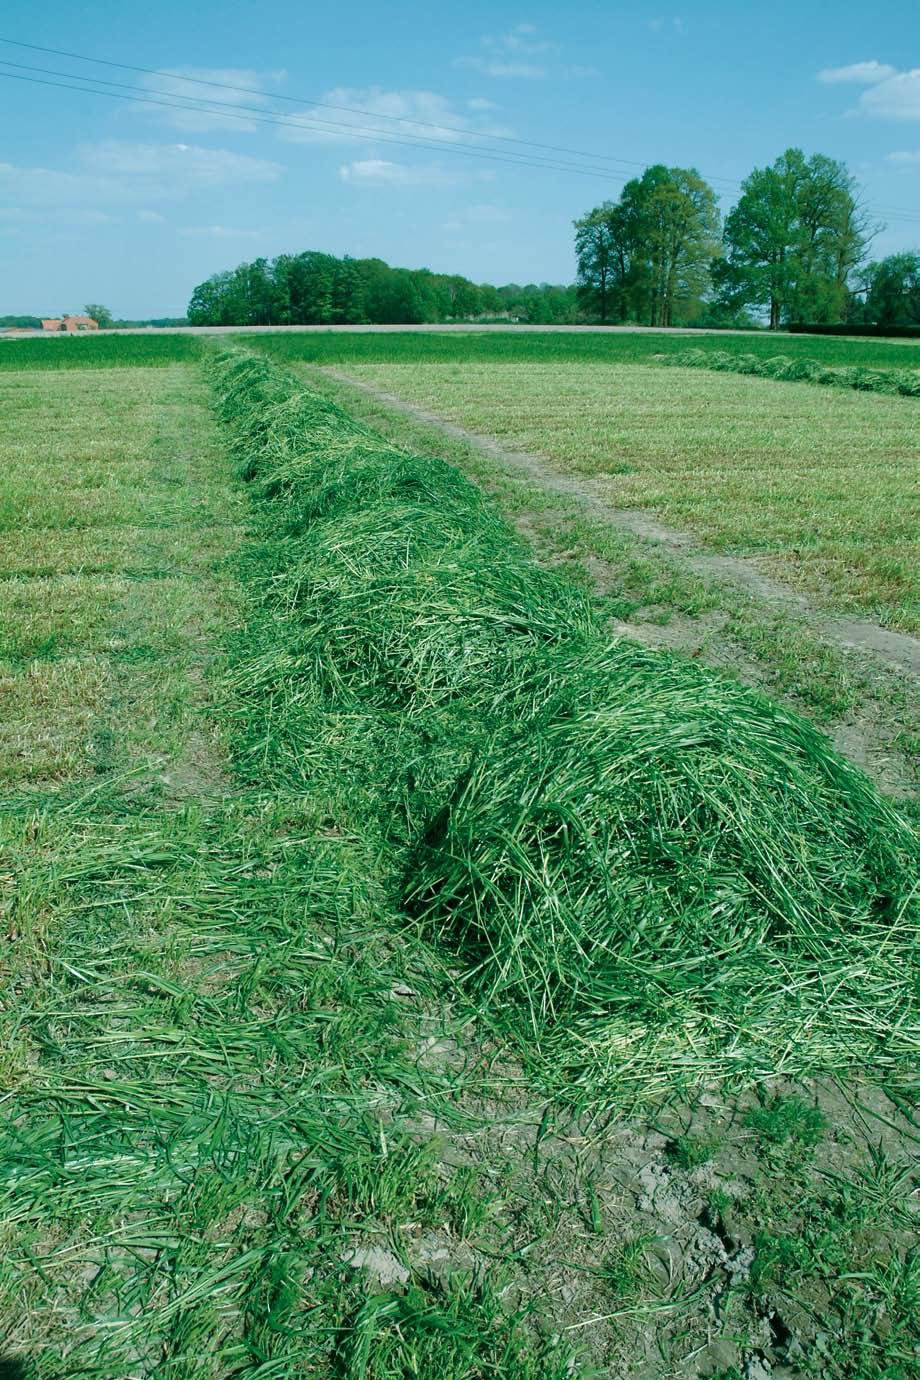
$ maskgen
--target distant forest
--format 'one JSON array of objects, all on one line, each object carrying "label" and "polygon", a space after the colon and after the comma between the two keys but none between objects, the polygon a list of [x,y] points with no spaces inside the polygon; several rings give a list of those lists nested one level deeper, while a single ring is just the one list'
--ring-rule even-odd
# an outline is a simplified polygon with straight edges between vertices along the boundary
[{"label": "distant forest", "polygon": [[577,287],[542,284],[496,286],[475,283],[459,275],[436,274],[426,269],[394,268],[380,259],[341,258],[314,251],[257,259],[213,276],[194,289],[188,308],[188,320],[194,325],[390,324],[418,324],[489,319],[526,321],[540,324],[569,323],[583,318]]}]

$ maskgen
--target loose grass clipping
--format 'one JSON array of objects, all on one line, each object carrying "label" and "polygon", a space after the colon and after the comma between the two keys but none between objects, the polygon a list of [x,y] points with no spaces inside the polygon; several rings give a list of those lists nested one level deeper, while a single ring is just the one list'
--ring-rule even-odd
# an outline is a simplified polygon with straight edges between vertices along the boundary
[{"label": "loose grass clipping", "polygon": [[252,481],[278,536],[264,589],[291,633],[285,676],[303,675],[325,706],[373,742],[362,784],[389,839],[395,898],[462,967],[465,982],[485,1013],[570,1068],[675,1061],[710,1069],[744,1063],[791,1071],[866,1062],[892,1068],[917,1055],[920,1039],[916,997],[920,842],[914,829],[810,723],[703,666],[608,637],[584,596],[536,564],[491,503],[450,465],[409,455],[358,424],[268,361],[231,353],[217,363],[222,413],[231,426],[243,473]]}]

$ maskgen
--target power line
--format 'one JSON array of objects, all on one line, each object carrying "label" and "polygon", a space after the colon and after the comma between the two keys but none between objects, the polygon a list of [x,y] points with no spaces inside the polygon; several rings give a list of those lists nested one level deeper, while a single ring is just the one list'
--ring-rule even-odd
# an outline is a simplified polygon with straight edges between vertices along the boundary
[{"label": "power line", "polygon": [[[443,140],[405,139],[390,131],[335,121],[311,119],[309,123],[276,110],[127,84],[75,73],[29,66],[0,59],[0,66],[16,68],[17,72],[0,72],[0,77],[63,89],[224,118],[273,125],[301,131],[361,136],[377,142],[439,153],[443,152],[540,170],[605,179],[626,175],[621,169],[592,167],[566,160],[517,153],[510,149],[462,145]],[[457,135],[471,141],[492,140],[633,167],[647,166],[630,160],[521,139],[372,112],[299,97],[286,96],[222,82],[125,64],[0,37],[0,43],[64,56],[74,60],[201,85],[344,112]],[[906,224],[920,224],[920,210],[869,205],[868,209]],[[94,84],[74,85],[72,81],[54,81],[19,75],[18,72],[32,72]],[[740,189],[743,184],[733,179],[714,177],[707,180]]]},{"label": "power line", "polygon": [[[68,88],[97,94],[114,95],[115,91],[100,91],[98,87],[111,87],[132,93],[132,98],[143,103],[160,104],[197,113],[285,126],[299,131],[344,132],[387,142],[399,143],[432,151],[456,151],[468,154],[474,152],[487,157],[519,162],[524,166],[547,167],[556,170],[578,171],[595,176],[610,176],[606,171],[557,160],[515,154],[509,150],[489,150],[443,142],[415,140],[402,140],[387,131],[350,123],[310,119],[309,123],[261,107],[178,94],[66,72],[16,63],[0,59],[0,66],[14,68],[18,70],[94,83],[94,85]],[[479,137],[474,131],[466,131],[466,138],[473,139]],[[0,76],[12,76],[16,74],[0,72]],[[153,101],[150,97],[163,97],[167,99]],[[60,85],[65,84],[48,82],[39,84]]]},{"label": "power line", "polygon": [[[140,88],[129,88],[130,94],[116,90],[103,90],[100,86],[76,85],[71,82],[55,81],[0,71],[0,77],[38,85],[125,100],[132,103],[149,104],[201,115],[217,115],[222,118],[256,122],[301,130],[338,133],[344,129],[353,134],[362,134],[375,141],[434,152],[449,152],[454,154],[540,170],[602,178],[609,182],[612,172],[542,159],[531,159],[504,151],[491,151],[462,147],[450,144],[425,143],[403,139],[375,130],[364,130],[360,127],[315,121],[308,126],[296,120],[272,115],[257,108],[237,107],[247,113],[236,113],[232,108],[215,110],[212,103],[189,104],[174,100],[159,99],[155,93],[147,94]],[[84,81],[97,80],[90,78],[77,78]]]},{"label": "power line", "polygon": [[[368,118],[436,130],[442,133],[460,134],[468,138],[485,139],[626,166],[644,169],[647,163],[589,151],[548,144],[508,135],[500,135],[379,112],[368,111],[360,108],[320,101],[314,98],[287,95],[179,73],[116,62],[70,51],[30,44],[0,36],[0,43],[135,73],[181,81],[192,85],[212,87],[289,103],[353,114]],[[738,180],[719,177],[707,180],[724,182],[734,187],[741,187]],[[62,75],[75,76],[82,80],[95,80],[68,73]]]}]

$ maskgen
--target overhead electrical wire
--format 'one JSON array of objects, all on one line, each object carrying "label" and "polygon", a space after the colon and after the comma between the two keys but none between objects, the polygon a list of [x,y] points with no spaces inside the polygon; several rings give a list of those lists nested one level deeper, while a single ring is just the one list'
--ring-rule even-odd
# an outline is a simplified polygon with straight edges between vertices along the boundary
[{"label": "overhead electrical wire", "polygon": [[[509,135],[498,134],[423,120],[410,116],[399,116],[310,98],[279,93],[165,70],[120,63],[84,54],[17,41],[0,36],[0,43],[145,75],[181,81],[196,86],[206,86],[293,104],[303,105],[357,115],[368,118],[460,135],[470,138],[485,139],[624,166],[645,169],[647,163],[581,149],[553,145]],[[737,187],[742,184],[735,179],[710,178]]]},{"label": "overhead electrical wire", "polygon": [[[308,124],[266,112],[260,108],[214,109],[214,103],[189,104],[185,99],[162,99],[144,89],[131,87],[130,92],[102,89],[98,86],[76,85],[72,82],[53,80],[11,72],[0,71],[1,78],[123,100],[133,103],[155,105],[191,113],[285,127],[303,131],[340,134],[344,131],[374,141],[433,152],[448,152],[465,156],[540,170],[587,176],[608,181],[616,175],[611,172],[519,156],[507,151],[491,151],[445,143],[425,143],[400,138],[387,133],[350,125],[313,121]],[[81,81],[96,80],[77,77]]]},{"label": "overhead electrical wire", "polygon": [[[308,120],[287,115],[278,110],[128,84],[74,72],[63,72],[0,59],[0,65],[17,71],[0,71],[0,77],[198,114],[277,126],[322,135],[364,137],[371,141],[440,153],[448,153],[540,170],[605,179],[628,176],[624,168],[645,168],[646,164],[619,157],[444,124],[262,90],[206,78],[116,62],[87,55],[0,37],[0,43],[89,63],[185,83],[197,87],[206,86],[324,110],[331,110],[406,127],[405,134],[416,129],[460,136],[466,143],[420,135],[414,138],[400,138],[402,132],[313,117]],[[508,144],[610,164],[609,169],[500,147],[482,147],[486,139],[494,145]],[[896,207],[868,206],[873,212],[909,224],[920,224],[920,210]],[[739,190],[743,183],[731,178],[712,177],[707,180]],[[20,73],[40,73],[44,76],[27,76]]]}]

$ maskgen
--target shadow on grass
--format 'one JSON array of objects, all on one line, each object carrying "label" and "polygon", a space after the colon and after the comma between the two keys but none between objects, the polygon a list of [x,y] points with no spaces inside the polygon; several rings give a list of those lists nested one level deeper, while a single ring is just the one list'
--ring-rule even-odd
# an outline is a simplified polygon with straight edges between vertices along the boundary
[{"label": "shadow on grass", "polygon": [[29,1373],[25,1362],[19,1359],[0,1356],[0,1380],[29,1380]]}]

